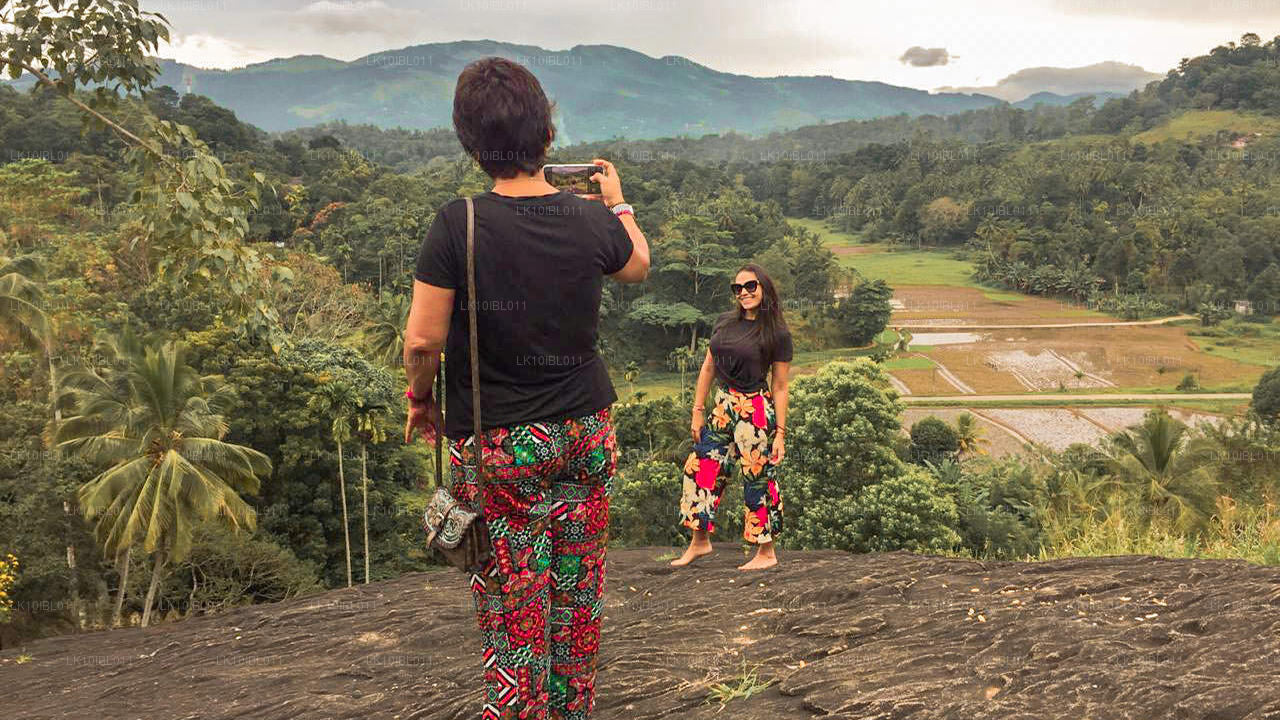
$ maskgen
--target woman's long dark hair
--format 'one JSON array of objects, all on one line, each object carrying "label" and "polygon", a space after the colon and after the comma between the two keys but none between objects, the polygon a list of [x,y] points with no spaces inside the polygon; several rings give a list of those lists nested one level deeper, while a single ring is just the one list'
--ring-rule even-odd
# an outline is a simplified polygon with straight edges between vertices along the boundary
[{"label": "woman's long dark hair", "polygon": [[[777,351],[778,337],[788,331],[780,301],[773,281],[763,268],[753,263],[747,263],[736,270],[734,276],[745,271],[753,273],[759,282],[762,295],[761,302],[757,309],[756,325],[762,342],[768,364],[772,364]],[[745,318],[745,312],[735,295],[734,301],[735,309],[723,314],[716,324],[717,327],[729,320]]]}]

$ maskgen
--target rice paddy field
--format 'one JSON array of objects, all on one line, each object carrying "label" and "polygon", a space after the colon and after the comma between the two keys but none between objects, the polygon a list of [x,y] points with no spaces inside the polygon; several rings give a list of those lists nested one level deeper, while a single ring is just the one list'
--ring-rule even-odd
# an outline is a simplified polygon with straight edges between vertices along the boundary
[{"label": "rice paddy field", "polygon": [[[981,286],[971,278],[972,264],[947,252],[862,243],[859,237],[827,228],[818,220],[791,221],[816,233],[844,265],[871,279],[884,279],[894,290],[889,326],[877,339],[878,346],[894,346],[901,334],[910,338],[907,351],[897,353],[884,364],[894,390],[904,397],[919,396],[903,413],[904,429],[930,413],[951,421],[963,411],[975,413],[995,455],[1024,452],[1029,442],[1060,449],[1074,442],[1098,443],[1109,434],[1140,421],[1151,402],[1126,395],[1161,393],[1169,396],[1160,403],[1187,423],[1214,422],[1243,411],[1248,401],[1241,398],[1179,399],[1189,381],[1198,393],[1249,393],[1263,372],[1280,362],[1280,323],[1251,323],[1236,319],[1208,329],[1194,319],[1163,319],[1136,325],[1079,304]],[[872,353],[873,347],[798,352],[793,363],[793,377],[814,372],[827,363]],[[635,384],[649,396],[679,394],[681,382],[678,373],[644,373]],[[1026,395],[1026,401],[986,400],[985,396]],[[1095,396],[1115,394],[1110,403]],[[618,381],[619,395],[629,386]]]}]

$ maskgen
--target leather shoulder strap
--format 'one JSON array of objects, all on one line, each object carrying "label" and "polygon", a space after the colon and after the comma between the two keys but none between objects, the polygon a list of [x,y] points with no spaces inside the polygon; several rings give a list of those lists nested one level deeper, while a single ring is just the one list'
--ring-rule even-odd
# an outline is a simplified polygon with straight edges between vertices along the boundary
[{"label": "leather shoulder strap", "polygon": [[467,225],[467,270],[470,367],[472,391],[473,443],[476,465],[476,476],[478,491],[475,506],[483,511],[486,482],[484,464],[480,399],[480,384],[477,318],[477,295],[475,273],[475,213],[473,197],[466,197]]}]

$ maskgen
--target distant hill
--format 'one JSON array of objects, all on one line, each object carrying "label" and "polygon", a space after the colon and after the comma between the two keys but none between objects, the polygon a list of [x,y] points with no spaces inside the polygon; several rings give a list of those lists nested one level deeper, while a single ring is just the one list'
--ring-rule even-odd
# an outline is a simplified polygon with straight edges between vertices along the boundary
[{"label": "distant hill", "polygon": [[1003,78],[994,85],[982,87],[943,87],[938,90],[946,92],[972,93],[995,97],[1012,102],[1024,102],[1039,93],[1049,93],[1059,96],[1105,95],[1109,97],[1126,95],[1131,91],[1143,88],[1149,83],[1163,79],[1165,75],[1149,72],[1140,66],[1112,61],[1074,68],[1044,67],[1025,68]]},{"label": "distant hill", "polygon": [[208,96],[244,120],[269,131],[282,131],[339,120],[380,126],[425,129],[451,125],[452,94],[457,75],[470,60],[498,54],[526,65],[536,74],[559,108],[560,142],[577,142],[615,137],[650,138],[727,132],[758,133],[826,122],[897,115],[947,114],[1000,104],[998,99],[973,94],[935,93],[876,82],[851,81],[825,77],[753,77],[720,72],[681,57],[656,58],[621,47],[585,44],[563,51],[490,41],[466,41],[423,45],[377,53],[349,62],[313,55],[274,60],[228,71],[203,69],[162,59],[162,74],[156,83]]},{"label": "distant hill", "polygon": [[1085,97],[1093,97],[1095,107],[1103,104],[1108,100],[1115,98],[1125,97],[1126,93],[1103,91],[1099,92],[1082,92],[1065,95],[1049,92],[1039,92],[1012,104],[1015,107],[1023,109],[1033,109],[1036,105],[1065,106]]}]

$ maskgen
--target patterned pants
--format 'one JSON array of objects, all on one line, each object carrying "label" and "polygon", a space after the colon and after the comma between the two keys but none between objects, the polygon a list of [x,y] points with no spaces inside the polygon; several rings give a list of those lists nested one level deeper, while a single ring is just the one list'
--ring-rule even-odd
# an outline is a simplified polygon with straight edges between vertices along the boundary
[{"label": "patterned pants", "polygon": [[731,388],[717,387],[714,394],[714,404],[697,444],[684,465],[683,491],[680,507],[682,524],[692,529],[714,532],[714,519],[730,470],[731,461],[737,461],[742,476],[745,506],[744,537],[749,543],[762,544],[775,540],[782,527],[783,506],[777,483],[777,466],[770,461],[772,435],[775,428],[775,414],[768,389],[750,393],[741,393]]},{"label": "patterned pants", "polygon": [[[470,579],[483,640],[486,695],[483,720],[515,718],[534,720],[580,720],[588,717],[594,704],[594,686],[601,622],[610,490],[617,460],[615,435],[607,408],[595,414],[565,421],[531,423],[484,431],[483,445],[487,474],[485,514],[496,556],[483,571]],[[449,443],[455,496],[469,500],[475,497],[474,442],[469,438]]]}]

